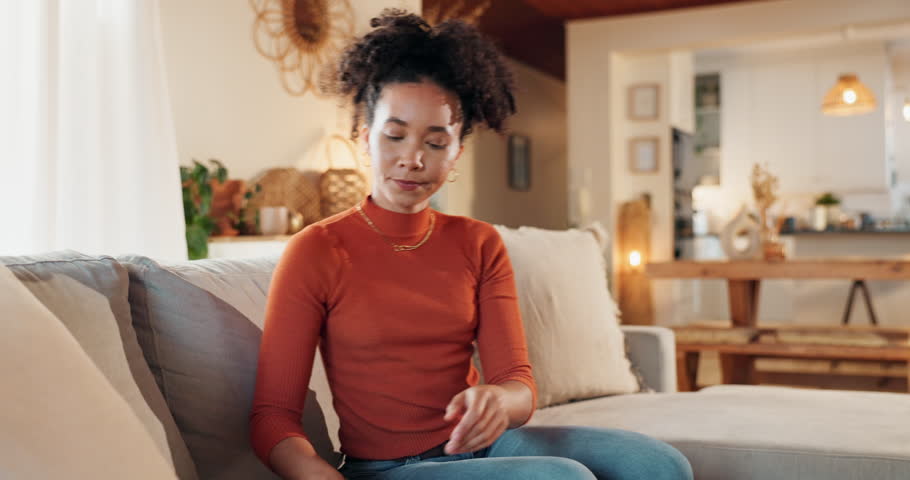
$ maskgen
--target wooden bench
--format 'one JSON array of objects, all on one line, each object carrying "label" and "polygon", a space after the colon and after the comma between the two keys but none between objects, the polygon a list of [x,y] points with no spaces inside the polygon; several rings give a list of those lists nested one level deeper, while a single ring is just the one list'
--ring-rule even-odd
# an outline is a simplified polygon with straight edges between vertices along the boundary
[{"label": "wooden bench", "polygon": [[697,389],[696,380],[700,354],[707,351],[713,351],[719,353],[722,384],[753,384],[755,375],[754,359],[772,357],[787,358],[905,362],[908,366],[907,375],[910,387],[910,329],[863,327],[815,327],[793,326],[745,327],[718,327],[689,326],[674,328],[677,335],[677,365],[678,387],[680,391],[693,391]]}]

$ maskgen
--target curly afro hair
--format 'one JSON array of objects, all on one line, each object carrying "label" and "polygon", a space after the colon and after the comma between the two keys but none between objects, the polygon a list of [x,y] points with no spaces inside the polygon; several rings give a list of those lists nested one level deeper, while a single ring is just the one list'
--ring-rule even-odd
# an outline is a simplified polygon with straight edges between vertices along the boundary
[{"label": "curly afro hair", "polygon": [[387,9],[371,21],[372,31],[358,39],[343,52],[341,59],[326,86],[328,91],[351,99],[355,108],[351,138],[357,138],[358,126],[365,117],[367,124],[371,124],[376,103],[385,85],[395,83],[410,83],[428,80],[455,94],[460,101],[458,117],[462,122],[461,139],[470,133],[474,125],[480,123],[497,132],[503,133],[505,119],[516,112],[512,76],[496,47],[472,26],[459,20],[449,20],[432,27],[419,16],[397,9]]}]

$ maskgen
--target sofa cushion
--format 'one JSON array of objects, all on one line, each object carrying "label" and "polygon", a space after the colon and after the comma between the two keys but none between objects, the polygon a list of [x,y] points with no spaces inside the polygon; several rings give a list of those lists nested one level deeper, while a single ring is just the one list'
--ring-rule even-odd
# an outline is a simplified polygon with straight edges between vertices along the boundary
[{"label": "sofa cushion", "polygon": [[[202,478],[211,479],[241,479],[278,478],[254,455],[249,438],[248,418],[253,398],[259,347],[269,283],[278,258],[246,260],[204,260],[163,266],[145,257],[125,257],[120,259],[131,273],[130,296],[135,326],[148,361],[182,432]],[[337,431],[339,422],[331,406],[332,399],[321,359],[317,354],[309,393],[302,419],[304,429],[320,455],[334,465],[339,462]]]},{"label": "sofa cushion", "polygon": [[553,231],[527,227],[513,229],[497,226],[513,266],[521,313],[527,338],[529,356],[538,389],[538,408],[570,401],[612,394],[639,392],[638,380],[625,353],[624,337],[617,320],[617,308],[607,288],[605,264],[602,249],[605,245],[605,234],[586,230]]},{"label": "sofa cushion", "polygon": [[755,479],[853,479],[857,480],[910,478],[910,395],[893,393],[808,390],[763,386],[723,386],[707,388],[697,393],[625,395],[591,400],[539,410],[529,423],[536,425],[582,425],[625,429],[640,432],[669,442],[685,454],[699,480]]},{"label": "sofa cushion", "polygon": [[176,478],[173,465],[167,460],[132,409],[111,385],[68,330],[6,267],[0,265],[0,303],[4,311],[0,319],[0,388],[4,405],[0,413],[0,470],[2,478],[122,478],[155,480]]},{"label": "sofa cushion", "polygon": [[50,253],[38,256],[0,257],[0,264],[5,265],[34,296],[62,322],[114,388],[131,407],[165,456],[171,461],[182,480],[197,479],[195,467],[165,402],[145,361],[132,326],[128,301],[128,276],[126,270],[111,257],[91,257],[72,251]]}]

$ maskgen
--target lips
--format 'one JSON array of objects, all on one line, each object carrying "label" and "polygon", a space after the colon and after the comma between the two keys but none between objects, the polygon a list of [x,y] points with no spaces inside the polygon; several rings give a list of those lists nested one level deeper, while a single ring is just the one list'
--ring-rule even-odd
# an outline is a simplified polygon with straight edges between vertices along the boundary
[{"label": "lips", "polygon": [[415,190],[423,185],[423,183],[411,181],[401,180],[395,179],[394,182],[403,190],[410,191]]}]

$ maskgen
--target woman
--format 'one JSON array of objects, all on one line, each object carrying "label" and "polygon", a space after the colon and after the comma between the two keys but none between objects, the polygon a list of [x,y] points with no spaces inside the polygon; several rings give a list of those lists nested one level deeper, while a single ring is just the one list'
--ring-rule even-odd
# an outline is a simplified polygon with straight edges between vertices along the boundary
[{"label": "woman", "polygon": [[[430,197],[453,175],[465,138],[477,123],[501,132],[506,118],[515,112],[511,77],[498,52],[471,27],[461,22],[446,22],[431,29],[421,18],[391,9],[372,21],[374,30],[346,49],[334,83],[338,93],[351,97],[356,108],[354,137],[361,136],[375,175],[371,195],[355,208],[313,225],[293,237],[275,271],[270,289],[251,422],[252,443],[258,456],[284,479],[379,478],[383,479],[528,478],[565,479],[691,479],[689,462],[669,445],[636,433],[579,427],[522,427],[533,413],[536,394],[517,303],[512,269],[500,237],[490,225],[463,217],[446,216],[429,208]],[[339,434],[345,461],[339,472],[319,458],[301,430],[300,419],[317,345],[319,344],[340,422]],[[481,385],[470,361],[476,339],[487,383]]]}]

